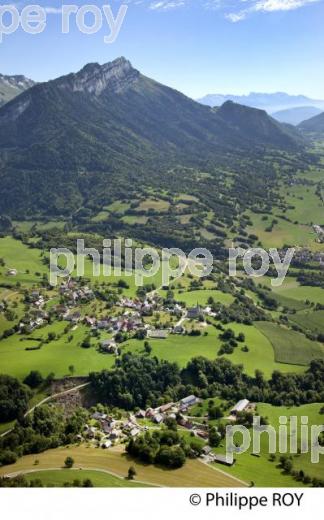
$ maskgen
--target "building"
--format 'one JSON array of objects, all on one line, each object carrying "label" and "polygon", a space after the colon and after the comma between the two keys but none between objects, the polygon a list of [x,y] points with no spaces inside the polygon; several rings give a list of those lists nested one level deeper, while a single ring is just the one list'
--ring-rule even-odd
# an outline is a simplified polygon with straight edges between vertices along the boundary
[{"label": "building", "polygon": [[190,308],[188,309],[187,314],[187,318],[190,319],[198,319],[203,316],[203,313],[201,308],[197,303],[196,307]]},{"label": "building", "polygon": [[230,413],[231,415],[235,415],[240,412],[243,412],[248,407],[250,403],[249,400],[245,399],[241,399],[243,400],[238,401],[234,407],[232,408]]},{"label": "building", "polygon": [[116,343],[114,340],[110,340],[109,339],[101,341],[100,345],[100,349],[102,352],[115,353],[115,355],[118,351],[118,348]]},{"label": "building", "polygon": [[213,457],[213,459],[214,461],[221,464],[228,466],[233,466],[235,462],[236,461],[232,458],[229,459],[225,456],[227,455],[218,454]]},{"label": "building", "polygon": [[192,395],[189,396],[184,398],[180,400],[180,408],[182,409],[187,408],[196,404],[199,400],[196,396]]},{"label": "building", "polygon": [[149,330],[148,333],[148,337],[152,339],[165,339],[168,337],[168,333],[167,330],[159,329],[155,329],[157,330]]}]

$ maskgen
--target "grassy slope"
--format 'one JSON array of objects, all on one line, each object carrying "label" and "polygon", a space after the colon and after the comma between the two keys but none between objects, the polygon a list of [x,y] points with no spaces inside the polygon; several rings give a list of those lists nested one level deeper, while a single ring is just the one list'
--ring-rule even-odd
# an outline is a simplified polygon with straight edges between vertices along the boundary
[{"label": "grassy slope", "polygon": [[308,340],[305,336],[297,332],[285,328],[273,323],[267,322],[258,322],[256,325],[261,332],[267,337],[273,346],[275,353],[275,360],[279,363],[292,363],[300,365],[308,365],[312,359],[324,359],[324,347],[316,342]]},{"label": "grassy slope", "polygon": [[[146,465],[136,462],[127,455],[120,446],[116,448],[105,450],[93,448],[87,448],[84,444],[77,447],[55,449],[36,455],[28,455],[18,460],[15,464],[0,468],[0,475],[4,475],[33,469],[49,469],[62,466],[66,457],[71,456],[75,461],[75,468],[80,467],[99,470],[106,470],[123,478],[127,475],[128,469],[131,464],[135,467],[137,473],[136,480],[146,482],[154,485],[170,487],[223,487],[242,486],[243,484],[220,471],[216,471],[197,460],[187,460],[185,466],[176,470],[167,470],[150,465]],[[34,463],[36,459],[40,462],[36,468]]]},{"label": "grassy slope", "polygon": [[[236,461],[235,465],[230,468],[223,467],[227,473],[249,482],[253,481],[257,487],[300,487],[302,484],[293,479],[290,475],[285,474],[278,465],[279,461],[280,453],[276,454],[276,461],[272,462],[269,461],[269,451],[267,434],[261,435],[261,450],[260,457],[251,456],[253,449],[252,445],[246,452],[235,455]],[[309,420],[309,424],[318,425],[323,424],[323,417],[318,413],[322,405],[318,403],[289,408],[285,407],[277,407],[267,404],[262,403],[257,405],[257,413],[261,416],[268,417],[270,423],[277,431],[279,424],[279,416],[294,416],[298,417],[298,425],[297,429],[298,439],[298,443],[300,438],[299,434],[300,420],[300,416],[308,416]],[[324,461],[323,456],[318,464],[311,463],[310,457],[310,453],[306,454],[293,456],[293,464],[295,469],[302,469],[312,477],[324,478]],[[225,446],[214,449],[218,453],[225,453]],[[238,442],[241,442],[241,438],[237,438]]]},{"label": "grassy slope", "polygon": [[[233,354],[227,356],[234,364],[244,364],[245,371],[249,374],[253,376],[256,369],[261,369],[268,378],[275,369],[279,369],[283,372],[291,372],[303,370],[302,368],[288,364],[279,364],[275,362],[273,349],[269,340],[258,330],[253,326],[232,323],[228,327],[234,330],[236,334],[243,332],[246,337],[246,342],[241,345],[247,344],[250,349],[248,353],[242,352],[240,345],[235,349]],[[222,342],[218,337],[219,331],[210,326],[205,329],[208,333],[207,337],[203,335],[198,337],[171,335],[165,340],[149,340],[152,347],[152,354],[162,359],[166,359],[172,362],[176,362],[181,366],[185,366],[192,357],[203,356],[209,359],[215,359]],[[125,345],[124,349],[133,351],[143,352],[143,342],[136,340],[130,340]]]},{"label": "grassy slope", "polygon": [[86,479],[90,479],[95,487],[147,487],[146,485],[120,478],[102,471],[66,469],[62,469],[58,470],[52,470],[36,471],[32,470],[32,472],[25,474],[27,481],[31,481],[36,479],[40,479],[45,487],[63,487],[64,483],[68,482],[72,484],[76,478],[82,482]]}]

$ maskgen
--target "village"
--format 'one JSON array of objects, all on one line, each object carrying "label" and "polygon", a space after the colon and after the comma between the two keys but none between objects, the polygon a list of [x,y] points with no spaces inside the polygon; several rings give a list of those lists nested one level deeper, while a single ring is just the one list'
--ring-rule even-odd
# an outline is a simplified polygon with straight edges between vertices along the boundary
[{"label": "village", "polygon": [[[84,426],[84,432],[78,436],[80,442],[85,441],[90,442],[93,446],[108,449],[118,444],[124,443],[137,436],[150,430],[155,430],[167,424],[171,420],[175,421],[180,429],[189,431],[192,437],[196,437],[202,440],[204,444],[201,450],[200,456],[205,462],[209,463],[213,462],[226,465],[233,465],[235,461],[231,461],[227,460],[226,456],[214,452],[212,448],[208,443],[209,437],[209,429],[208,422],[202,422],[201,418],[190,416],[190,408],[202,401],[193,394],[182,399],[176,403],[170,402],[153,409],[139,410],[134,413],[130,413],[127,418],[115,418],[113,415],[97,411],[92,413],[90,422]],[[246,411],[254,411],[255,405],[246,399],[240,399],[232,408],[227,419],[232,422],[236,422],[238,414]]]},{"label": "village", "polygon": [[[58,290],[60,302],[54,305],[47,305],[55,298],[47,296],[45,290],[32,290],[25,293],[24,302],[28,309],[18,326],[18,333],[29,334],[34,330],[56,320],[61,321],[66,321],[72,331],[80,324],[84,324],[93,335],[104,331],[110,336],[100,341],[100,351],[118,355],[118,346],[121,334],[126,334],[128,338],[135,337],[142,339],[166,339],[169,334],[183,335],[187,333],[184,321],[195,321],[202,326],[206,325],[206,316],[216,317],[210,306],[203,307],[199,305],[187,308],[184,303],[166,302],[156,291],[146,294],[145,298],[118,296],[110,310],[97,312],[90,304],[101,299],[96,292],[87,286],[81,286],[78,281],[70,278],[67,282],[63,283]],[[156,313],[163,313],[171,318],[165,324],[157,324],[144,319],[152,317]]]}]

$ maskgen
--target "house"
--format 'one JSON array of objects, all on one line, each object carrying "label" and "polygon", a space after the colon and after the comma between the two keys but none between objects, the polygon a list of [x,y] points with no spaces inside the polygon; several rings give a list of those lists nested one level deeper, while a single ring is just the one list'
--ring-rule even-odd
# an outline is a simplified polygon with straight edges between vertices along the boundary
[{"label": "house", "polygon": [[180,407],[181,409],[185,409],[189,407],[190,406],[192,406],[198,402],[199,400],[196,396],[192,395],[189,396],[184,398],[180,400]]},{"label": "house", "polygon": [[203,455],[207,455],[206,456],[210,454],[212,451],[212,447],[208,445],[206,446],[204,446],[202,450]]},{"label": "house", "polygon": [[136,412],[135,416],[137,417],[135,418],[145,418],[146,412],[143,410],[138,410],[140,411]]},{"label": "house", "polygon": [[243,400],[238,401],[235,406],[231,409],[230,413],[231,415],[235,415],[240,412],[244,411],[248,407],[250,403],[249,400],[245,399],[241,399]]},{"label": "house", "polygon": [[153,421],[157,424],[161,424],[163,422],[164,418],[162,414],[159,413],[157,414],[153,417]]},{"label": "house", "polygon": [[100,350],[103,352],[114,353],[115,355],[118,351],[118,348],[116,343],[114,340],[110,340],[109,339],[101,341],[100,346]]},{"label": "house", "polygon": [[229,459],[225,456],[227,455],[218,454],[213,457],[213,458],[215,462],[228,466],[233,466],[235,462],[236,461],[232,458]]},{"label": "house", "polygon": [[181,325],[176,325],[173,329],[173,334],[184,334],[185,330]]},{"label": "house", "polygon": [[110,324],[108,320],[98,320],[97,325],[97,329],[108,329],[110,326]]},{"label": "house", "polygon": [[81,317],[81,313],[80,312],[76,312],[74,313],[68,313],[64,315],[64,319],[67,321],[74,323],[78,323],[80,321]]},{"label": "house", "polygon": [[154,339],[165,339],[168,337],[168,333],[167,330],[160,329],[156,329],[154,330],[149,330],[147,335],[148,335],[149,338]]},{"label": "house", "polygon": [[201,307],[197,304],[197,306],[192,308],[189,308],[187,312],[187,318],[190,319],[199,319],[203,314]]},{"label": "house", "polygon": [[173,403],[167,403],[167,404],[160,406],[159,410],[162,414],[166,412],[172,408],[173,407]]},{"label": "house", "polygon": [[209,438],[209,433],[206,431],[199,429],[197,430],[195,430],[195,434],[201,438],[205,440]]},{"label": "house", "polygon": [[130,431],[130,435],[131,437],[135,437],[140,433],[140,429],[135,427],[136,428],[134,428]]}]

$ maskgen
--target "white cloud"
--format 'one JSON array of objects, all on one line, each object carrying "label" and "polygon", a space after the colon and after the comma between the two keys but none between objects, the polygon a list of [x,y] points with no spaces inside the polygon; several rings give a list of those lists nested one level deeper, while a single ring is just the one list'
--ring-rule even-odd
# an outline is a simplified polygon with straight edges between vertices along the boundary
[{"label": "white cloud", "polygon": [[234,23],[238,22],[245,19],[249,15],[253,13],[260,12],[265,13],[281,11],[289,11],[298,9],[311,4],[319,2],[323,0],[241,0],[238,2],[243,8],[243,4],[247,6],[242,9],[235,10],[233,5],[233,11],[226,14],[225,17],[230,21]]},{"label": "white cloud", "polygon": [[168,10],[177,8],[182,7],[186,5],[186,0],[172,0],[174,1],[168,0],[161,0],[159,1],[151,2],[149,5],[149,9],[154,10]]}]

